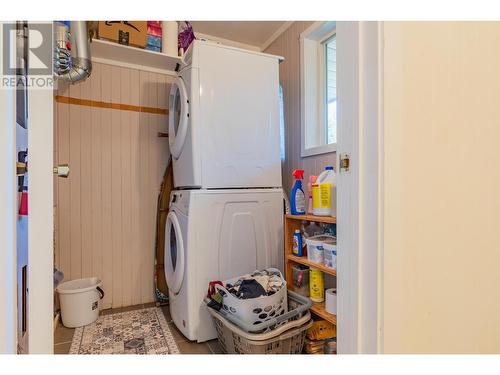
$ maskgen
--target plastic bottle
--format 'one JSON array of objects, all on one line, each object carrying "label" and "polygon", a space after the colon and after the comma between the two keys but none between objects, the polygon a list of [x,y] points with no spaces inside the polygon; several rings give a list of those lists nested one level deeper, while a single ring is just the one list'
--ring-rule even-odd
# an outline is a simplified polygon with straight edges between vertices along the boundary
[{"label": "plastic bottle", "polygon": [[322,271],[315,269],[311,268],[309,272],[310,272],[310,299],[314,302],[322,302],[325,300],[324,293],[325,293],[324,286],[324,275]]},{"label": "plastic bottle", "polygon": [[296,229],[294,232],[293,239],[292,254],[296,256],[301,257],[302,255],[302,248],[303,250],[302,241],[301,229]]},{"label": "plastic bottle", "polygon": [[315,184],[312,185],[313,205],[313,214],[319,216],[336,216],[336,175],[332,166],[327,166],[323,172],[318,177]]},{"label": "plastic bottle", "polygon": [[315,184],[318,176],[312,175],[309,176],[308,189],[308,208],[307,213],[309,214],[313,214],[313,205],[312,188],[313,184]]},{"label": "plastic bottle", "polygon": [[291,206],[291,215],[301,215],[305,214],[306,203],[305,196],[304,192],[302,188],[302,182],[304,170],[298,169],[293,171],[292,175],[295,177],[295,182],[291,192],[290,202]]}]

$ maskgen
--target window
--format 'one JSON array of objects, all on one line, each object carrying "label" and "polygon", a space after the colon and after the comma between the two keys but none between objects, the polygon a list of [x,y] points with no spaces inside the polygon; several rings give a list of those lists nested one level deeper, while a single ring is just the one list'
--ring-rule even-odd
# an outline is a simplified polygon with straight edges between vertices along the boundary
[{"label": "window", "polygon": [[327,93],[326,98],[326,105],[327,111],[326,116],[327,120],[326,122],[327,126],[326,131],[327,131],[326,138],[328,144],[336,144],[337,114],[337,88],[336,81],[337,83],[336,74],[336,34],[325,43],[326,53],[326,89]]},{"label": "window", "polygon": [[335,22],[328,21],[315,23],[301,34],[300,40],[301,56],[301,138],[301,156],[309,156],[331,152],[336,150],[337,132],[337,91],[336,40]]}]

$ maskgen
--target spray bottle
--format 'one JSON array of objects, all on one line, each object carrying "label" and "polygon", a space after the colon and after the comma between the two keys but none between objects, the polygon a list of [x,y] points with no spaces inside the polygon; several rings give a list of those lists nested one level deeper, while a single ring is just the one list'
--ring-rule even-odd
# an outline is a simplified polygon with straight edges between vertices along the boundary
[{"label": "spray bottle", "polygon": [[304,215],[306,208],[306,201],[304,192],[302,186],[302,181],[305,170],[299,169],[293,171],[292,175],[295,177],[295,182],[293,187],[291,191],[290,204],[291,202],[291,215]]}]

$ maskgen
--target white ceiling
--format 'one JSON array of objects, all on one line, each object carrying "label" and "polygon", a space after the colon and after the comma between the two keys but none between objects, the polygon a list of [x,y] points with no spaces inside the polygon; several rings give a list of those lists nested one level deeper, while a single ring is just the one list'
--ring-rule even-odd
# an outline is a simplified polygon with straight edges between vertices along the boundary
[{"label": "white ceiling", "polygon": [[263,46],[265,42],[287,22],[285,21],[191,21],[195,34],[196,32],[234,41],[245,44],[251,45],[259,48]]}]

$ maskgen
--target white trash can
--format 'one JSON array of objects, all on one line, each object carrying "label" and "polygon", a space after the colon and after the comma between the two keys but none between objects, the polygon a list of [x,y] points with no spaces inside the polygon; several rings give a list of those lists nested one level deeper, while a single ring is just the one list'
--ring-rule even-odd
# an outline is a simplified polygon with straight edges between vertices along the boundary
[{"label": "white trash can", "polygon": [[62,320],[63,326],[71,328],[87,325],[97,320],[99,313],[99,300],[104,297],[104,292],[101,288],[102,283],[100,279],[96,277],[79,279],[61,283],[56,289],[59,294]]}]

